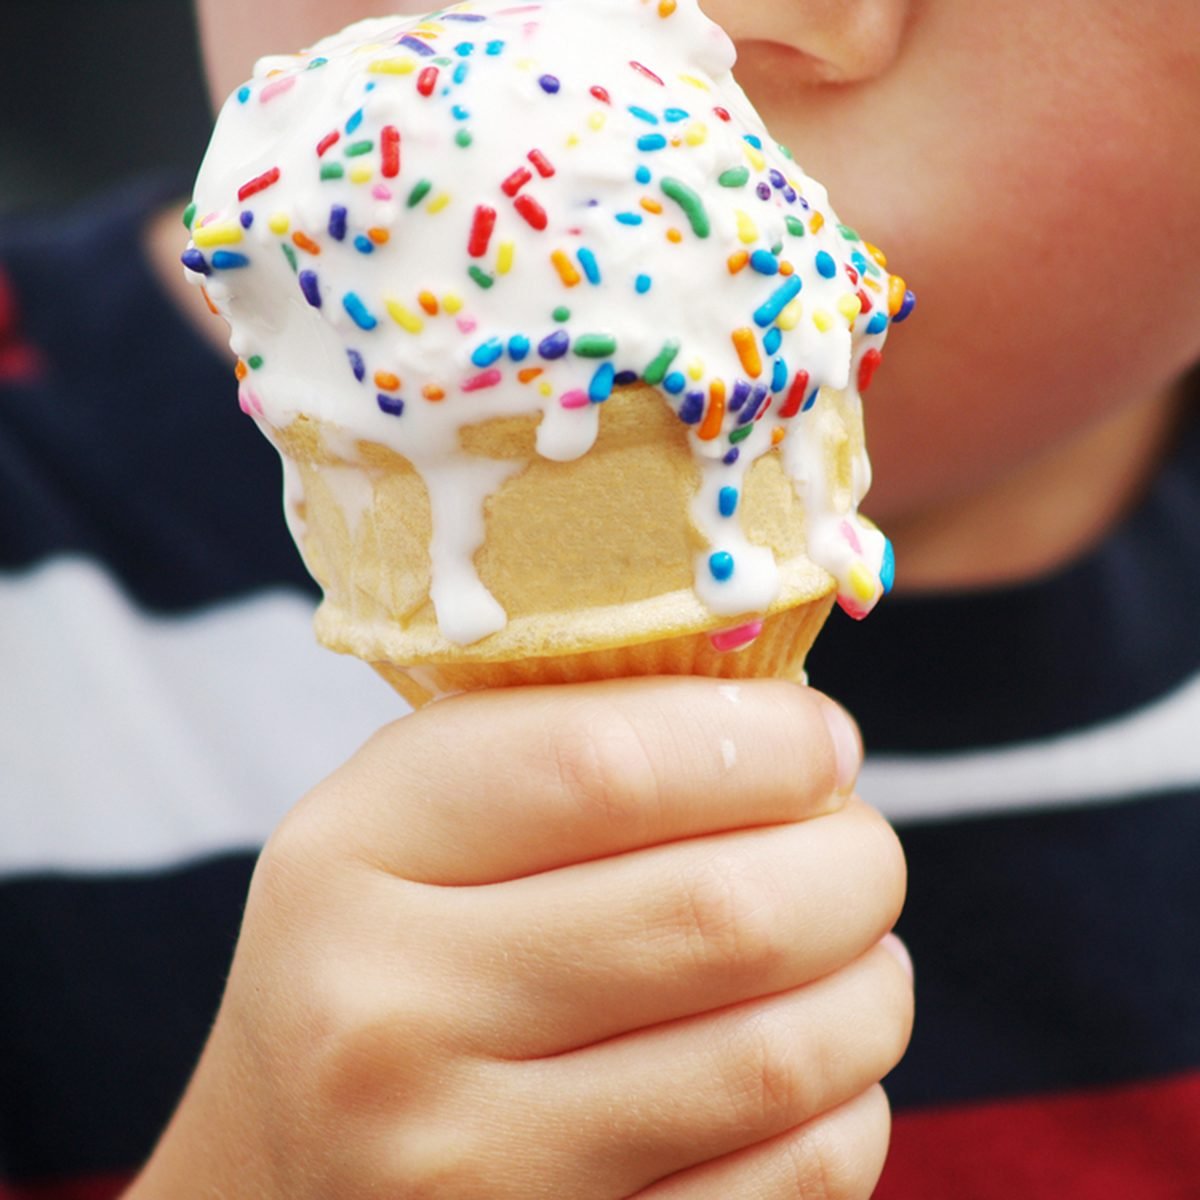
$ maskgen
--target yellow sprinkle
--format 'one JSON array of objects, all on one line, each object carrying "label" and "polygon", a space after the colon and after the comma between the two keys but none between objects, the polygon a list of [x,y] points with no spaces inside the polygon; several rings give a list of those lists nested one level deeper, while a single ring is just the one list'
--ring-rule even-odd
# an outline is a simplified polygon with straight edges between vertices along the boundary
[{"label": "yellow sprinkle", "polygon": [[193,234],[193,240],[198,247],[205,247],[236,244],[243,240],[243,231],[240,223],[233,221],[211,224],[201,229],[196,229]]},{"label": "yellow sprinkle", "polygon": [[797,298],[785,307],[777,319],[777,324],[783,331],[788,332],[796,328],[801,318],[803,306],[802,301]]},{"label": "yellow sprinkle", "polygon": [[373,175],[372,169],[369,166],[361,165],[353,168],[350,172],[349,177],[352,182],[358,184],[369,182]]},{"label": "yellow sprinkle", "polygon": [[588,119],[588,124],[592,130],[598,131],[604,128],[607,120],[607,114],[601,111],[596,111],[591,114]]},{"label": "yellow sprinkle", "polygon": [[697,359],[688,364],[687,371],[688,376],[694,381],[698,381],[704,377],[704,364],[701,360]]},{"label": "yellow sprinkle", "polygon": [[686,143],[692,146],[698,146],[703,144],[707,141],[708,135],[708,127],[703,123],[696,123],[688,128],[686,135]]},{"label": "yellow sprinkle", "polygon": [[815,212],[810,222],[810,232],[815,233],[819,232],[823,227],[825,223],[825,217],[819,212]]},{"label": "yellow sprinkle", "polygon": [[871,277],[862,275],[861,280],[865,286],[877,292],[883,291],[880,283]]},{"label": "yellow sprinkle", "polygon": [[642,208],[648,212],[655,214],[661,214],[663,211],[663,205],[650,197],[643,197],[640,202]]},{"label": "yellow sprinkle", "polygon": [[561,250],[555,250],[551,256],[551,260],[562,281],[568,288],[576,286],[581,282],[582,277],[566,253]]},{"label": "yellow sprinkle", "polygon": [[659,16],[664,19],[668,18],[675,13],[677,6],[676,0],[660,0],[658,7]]},{"label": "yellow sprinkle", "polygon": [[543,382],[538,385],[538,390],[543,397],[548,397],[552,395],[554,390],[552,385],[548,382]]},{"label": "yellow sprinkle", "polygon": [[426,207],[428,212],[431,214],[439,213],[447,207],[451,201],[451,197],[449,193],[442,193],[432,199]]},{"label": "yellow sprinkle", "polygon": [[454,316],[462,310],[463,306],[463,300],[455,293],[447,293],[442,299],[442,305],[448,315]]},{"label": "yellow sprinkle", "polygon": [[681,81],[700,90],[707,92],[711,91],[710,86],[702,80],[689,74],[684,74],[679,77]]},{"label": "yellow sprinkle", "polygon": [[523,71],[529,71],[535,64],[533,58],[525,57],[516,61],[516,68]]},{"label": "yellow sprinkle", "polygon": [[739,240],[748,245],[757,241],[759,236],[758,227],[748,214],[741,210],[736,210]]},{"label": "yellow sprinkle", "polygon": [[268,221],[268,228],[274,233],[278,235],[283,235],[287,233],[290,226],[290,221],[286,213],[278,212],[271,215]]},{"label": "yellow sprinkle", "polygon": [[747,158],[755,170],[762,171],[766,166],[766,161],[764,155],[757,149],[744,141],[743,148]]},{"label": "yellow sprinkle", "polygon": [[876,595],[876,579],[863,562],[859,561],[854,564],[849,573],[849,583],[856,598],[864,603],[873,600]]},{"label": "yellow sprinkle", "polygon": [[567,148],[575,148],[580,142],[579,136],[571,133],[566,140],[565,144]]},{"label": "yellow sprinkle", "polygon": [[820,332],[829,332],[833,327],[833,320],[831,314],[824,310],[817,310],[813,315],[813,323]]},{"label": "yellow sprinkle", "polygon": [[499,275],[506,275],[512,268],[515,255],[515,244],[511,241],[500,242],[498,249],[497,264],[496,270]]},{"label": "yellow sprinkle", "polygon": [[414,60],[405,58],[377,59],[368,65],[367,69],[368,73],[379,74],[408,75],[414,72],[416,64]]},{"label": "yellow sprinkle", "polygon": [[385,304],[387,311],[396,324],[411,333],[416,334],[421,332],[424,328],[424,322],[415,314],[397,301],[391,298],[385,298]]},{"label": "yellow sprinkle", "polygon": [[883,251],[871,243],[865,241],[864,245],[868,253],[876,263],[883,269],[887,269],[887,258]]},{"label": "yellow sprinkle", "polygon": [[848,293],[838,301],[838,310],[852,325],[862,311],[862,303],[856,294]]}]

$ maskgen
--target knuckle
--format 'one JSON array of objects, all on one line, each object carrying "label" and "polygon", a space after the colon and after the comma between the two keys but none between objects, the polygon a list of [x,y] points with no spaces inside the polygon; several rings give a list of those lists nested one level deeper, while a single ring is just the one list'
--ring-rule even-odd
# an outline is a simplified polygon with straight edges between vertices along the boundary
[{"label": "knuckle", "polygon": [[721,1076],[737,1122],[745,1132],[764,1136],[810,1116],[811,1100],[794,1031],[764,1010],[738,1023],[725,1049]]},{"label": "knuckle", "polygon": [[783,1143],[783,1170],[791,1193],[809,1200],[868,1200],[873,1193],[885,1158],[890,1130],[890,1112],[881,1088],[876,1087],[853,1103],[854,1118],[841,1114],[838,1120],[815,1122],[794,1132]]}]

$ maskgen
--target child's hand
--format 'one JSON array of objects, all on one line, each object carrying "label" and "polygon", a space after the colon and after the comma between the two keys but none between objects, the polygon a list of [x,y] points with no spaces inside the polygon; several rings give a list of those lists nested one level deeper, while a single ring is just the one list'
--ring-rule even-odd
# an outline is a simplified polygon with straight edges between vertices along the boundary
[{"label": "child's hand", "polygon": [[791,684],[678,679],[550,688],[457,697],[388,727],[294,810],[260,858],[224,1003],[197,1075],[156,1157],[130,1196],[211,1196],[298,1200],[419,1197],[440,1200],[676,1198],[868,1197],[882,1164],[888,1133],[887,1105],[875,1083],[897,1062],[911,1029],[911,980],[883,938],[899,912],[904,885],[903,857],[887,824],[848,792],[857,766],[857,736],[830,734],[841,712],[818,694]]}]

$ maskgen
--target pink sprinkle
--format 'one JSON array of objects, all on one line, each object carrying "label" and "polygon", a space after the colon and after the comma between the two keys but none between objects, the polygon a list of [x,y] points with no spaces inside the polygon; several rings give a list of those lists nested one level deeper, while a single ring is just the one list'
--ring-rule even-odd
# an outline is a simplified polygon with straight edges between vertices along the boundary
[{"label": "pink sprinkle", "polygon": [[591,403],[587,392],[583,390],[573,390],[564,394],[560,399],[560,405],[565,409],[572,410],[586,407]]},{"label": "pink sprinkle", "polygon": [[273,81],[265,86],[260,93],[259,99],[261,103],[266,103],[278,96],[290,90],[296,84],[296,75],[291,75]]},{"label": "pink sprinkle", "polygon": [[863,555],[864,551],[856,531],[849,521],[843,521],[840,526],[840,530],[843,536],[857,555]]},{"label": "pink sprinkle", "polygon": [[763,628],[763,621],[759,619],[735,628],[719,631],[710,635],[711,644],[720,654],[739,650],[746,648],[758,638]]},{"label": "pink sprinkle", "polygon": [[239,406],[245,415],[252,416],[256,413],[262,416],[263,410],[261,401],[254,390],[242,384],[238,390]]},{"label": "pink sprinkle", "polygon": [[864,603],[846,595],[839,595],[837,599],[838,606],[850,617],[855,620],[862,620],[871,612],[873,605]]},{"label": "pink sprinkle", "polygon": [[636,61],[631,60],[629,65],[638,72],[661,86],[665,86],[664,82],[657,74],[641,63]]},{"label": "pink sprinkle", "polygon": [[461,332],[465,334],[469,334],[475,331],[477,327],[477,321],[473,318],[464,316],[457,319],[457,325]]},{"label": "pink sprinkle", "polygon": [[386,185],[381,183],[375,185],[372,189],[372,193],[373,197],[382,201],[387,201],[393,199],[393,191]]},{"label": "pink sprinkle", "polygon": [[497,369],[491,369],[465,381],[462,385],[463,392],[472,392],[487,389],[498,385],[502,380],[502,372]]}]

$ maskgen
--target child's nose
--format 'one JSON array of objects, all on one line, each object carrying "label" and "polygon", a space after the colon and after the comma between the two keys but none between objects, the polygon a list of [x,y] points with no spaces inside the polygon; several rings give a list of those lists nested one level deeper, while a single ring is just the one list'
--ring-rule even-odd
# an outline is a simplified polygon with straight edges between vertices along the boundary
[{"label": "child's nose", "polygon": [[703,0],[702,6],[738,43],[765,42],[800,52],[779,66],[787,71],[790,83],[852,83],[868,80],[885,72],[900,51],[913,0],[765,0],[753,4],[740,0]]}]

